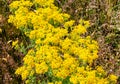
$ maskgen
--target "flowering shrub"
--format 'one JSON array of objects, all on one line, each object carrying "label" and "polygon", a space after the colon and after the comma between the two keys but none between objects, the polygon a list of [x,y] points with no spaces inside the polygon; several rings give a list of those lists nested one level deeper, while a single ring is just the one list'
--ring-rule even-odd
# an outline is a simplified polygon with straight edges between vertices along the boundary
[{"label": "flowering shrub", "polygon": [[21,0],[17,1],[12,1],[14,2],[10,4],[10,9],[13,14],[9,16],[9,20],[7,22],[12,23],[19,29],[26,34],[25,35],[29,37],[33,45],[24,58],[24,65],[17,69],[15,73],[21,75],[23,80],[25,80],[27,84],[37,84],[35,83],[44,84],[115,84],[116,82],[117,77],[115,75],[111,75],[107,76],[106,72],[103,70],[101,66],[99,66],[94,69],[90,66],[97,57],[98,59],[98,49],[97,42],[91,39],[90,36],[85,37],[81,36],[81,35],[85,33],[87,28],[89,27],[89,22],[87,21],[81,20],[80,19],[79,24],[76,25],[74,20],[69,20],[70,16],[67,14],[61,12],[61,10],[54,5],[54,0]]}]

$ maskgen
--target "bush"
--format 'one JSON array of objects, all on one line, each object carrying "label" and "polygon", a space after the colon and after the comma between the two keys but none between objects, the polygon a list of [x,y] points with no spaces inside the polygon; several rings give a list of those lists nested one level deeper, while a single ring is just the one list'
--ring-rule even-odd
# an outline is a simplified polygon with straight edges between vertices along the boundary
[{"label": "bush", "polygon": [[98,47],[97,42],[91,39],[90,36],[85,37],[84,35],[86,32],[86,30],[89,26],[89,22],[81,19],[77,25],[74,20],[70,20],[70,15],[66,14],[67,13],[62,13],[61,9],[60,9],[54,5],[54,0],[39,0],[25,1],[21,0],[19,1],[14,1],[10,4],[10,8],[12,13],[13,14],[9,16],[9,18],[8,22],[13,24],[19,29],[27,36],[30,38],[32,46],[31,48],[26,55],[23,60],[24,60],[23,66],[22,66],[16,70],[16,74],[17,74],[21,75],[23,80],[28,84],[58,84],[79,84],[77,83],[86,84],[97,84],[95,83],[102,84],[111,84],[109,83],[115,84],[116,82],[117,77],[115,75],[111,75],[107,76],[106,72],[103,70],[101,66],[98,66],[94,68],[91,67],[94,59],[98,58],[97,52],[98,54]]}]

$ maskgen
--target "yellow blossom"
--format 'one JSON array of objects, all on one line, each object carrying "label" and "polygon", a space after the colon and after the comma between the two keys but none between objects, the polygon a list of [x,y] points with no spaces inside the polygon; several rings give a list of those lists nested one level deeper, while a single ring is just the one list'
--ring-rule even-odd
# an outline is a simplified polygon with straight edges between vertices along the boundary
[{"label": "yellow blossom", "polygon": [[66,22],[64,25],[65,28],[72,27],[75,21],[73,20]]},{"label": "yellow blossom", "polygon": [[118,77],[112,74],[109,76],[109,79],[116,82],[117,78]]},{"label": "yellow blossom", "polygon": [[21,75],[22,76],[22,80],[26,79],[27,78],[29,74],[28,70],[24,70]]},{"label": "yellow blossom", "polygon": [[18,40],[12,42],[12,47],[16,46],[18,44]]},{"label": "yellow blossom", "polygon": [[[25,81],[28,82],[32,81],[31,78],[32,76],[33,78],[37,77],[41,84],[43,82],[50,84],[62,84],[64,80],[70,81],[71,83],[76,84],[108,84],[110,80],[110,82],[116,83],[117,77],[113,75],[106,76],[106,72],[99,65],[97,68],[93,69],[91,66],[94,60],[98,58],[98,45],[96,41],[92,40],[90,36],[84,37],[80,36],[88,31],[86,30],[89,26],[89,21],[80,20],[78,25],[74,24],[76,22],[73,20],[68,20],[70,19],[70,15],[61,12],[61,10],[53,4],[55,0],[20,0],[18,1],[14,1],[10,4],[10,8],[13,14],[10,15],[9,18],[8,22],[13,24],[17,28],[21,30],[21,32],[28,36],[30,40],[31,46],[32,44],[31,50],[28,51],[28,52],[23,59],[23,66],[18,68],[15,73],[16,74],[21,75],[23,80],[27,80]],[[12,43],[14,47],[17,43],[17,41]],[[39,79],[42,77],[42,80]]]},{"label": "yellow blossom", "polygon": [[36,73],[40,74],[44,73],[48,71],[48,67],[46,63],[44,62],[43,62],[39,64],[35,64],[36,68],[34,69],[36,69]]}]

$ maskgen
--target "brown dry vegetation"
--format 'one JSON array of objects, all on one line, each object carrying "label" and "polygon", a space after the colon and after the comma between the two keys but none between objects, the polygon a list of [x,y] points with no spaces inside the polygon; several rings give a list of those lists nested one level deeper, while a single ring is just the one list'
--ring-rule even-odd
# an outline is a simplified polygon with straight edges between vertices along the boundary
[{"label": "brown dry vegetation", "polygon": [[21,59],[22,59],[24,55],[18,51],[17,52],[14,48],[13,49],[11,45],[12,41],[13,41],[18,38],[20,39],[21,38],[19,30],[16,30],[14,26],[10,24],[7,23],[7,20],[10,12],[9,11],[8,5],[10,2],[8,1],[0,0],[0,84],[21,84],[21,78],[15,75],[14,73],[16,69],[21,63]]}]

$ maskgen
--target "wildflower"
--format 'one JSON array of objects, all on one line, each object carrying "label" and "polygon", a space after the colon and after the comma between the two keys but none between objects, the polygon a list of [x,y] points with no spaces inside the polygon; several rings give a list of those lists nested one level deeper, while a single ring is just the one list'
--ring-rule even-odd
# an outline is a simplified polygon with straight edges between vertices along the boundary
[{"label": "wildflower", "polygon": [[29,74],[28,70],[24,70],[21,75],[22,76],[22,80],[26,79],[27,78]]},{"label": "wildflower", "polygon": [[[105,71],[100,67],[98,67],[95,69],[92,68],[91,65],[96,58],[98,58],[98,45],[96,41],[92,40],[90,36],[84,37],[80,36],[88,31],[86,30],[89,26],[89,21],[80,20],[78,25],[74,25],[75,21],[73,20],[69,20],[70,16],[70,15],[61,12],[61,10],[53,4],[55,0],[35,0],[29,1],[21,0],[19,1],[14,1],[10,6],[11,10],[13,14],[9,16],[9,18],[8,22],[13,24],[30,38],[30,40],[33,46],[31,47],[32,49],[28,51],[28,52],[23,59],[24,62],[22,67],[20,67],[16,70],[15,74],[21,75],[23,80],[27,80],[25,81],[28,82],[32,81],[30,77],[35,77],[40,78],[38,76],[42,77],[43,75],[43,81],[41,79],[40,82],[41,82],[45,81],[50,82],[47,84],[62,84],[64,80],[68,79],[67,80],[74,84],[108,84],[110,80],[115,84],[116,82],[117,77],[113,75],[111,75],[108,77],[104,78],[101,74],[106,75]],[[13,46],[17,45],[17,41],[12,43]],[[31,6],[32,8],[34,10],[31,10]],[[50,80],[53,79],[55,80]]]},{"label": "wildflower", "polygon": [[40,74],[44,73],[48,71],[48,67],[45,62],[43,62],[39,64],[36,63],[35,66],[36,66],[35,70],[36,68],[36,73]]},{"label": "wildflower", "polygon": [[112,74],[109,76],[109,79],[112,81],[116,81],[117,80],[117,76],[116,76]]},{"label": "wildflower", "polygon": [[16,46],[18,44],[18,40],[12,42],[12,47]]},{"label": "wildflower", "polygon": [[73,20],[66,22],[64,25],[65,28],[72,27],[75,21]]}]

